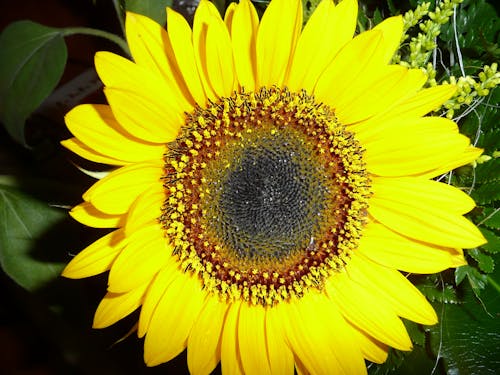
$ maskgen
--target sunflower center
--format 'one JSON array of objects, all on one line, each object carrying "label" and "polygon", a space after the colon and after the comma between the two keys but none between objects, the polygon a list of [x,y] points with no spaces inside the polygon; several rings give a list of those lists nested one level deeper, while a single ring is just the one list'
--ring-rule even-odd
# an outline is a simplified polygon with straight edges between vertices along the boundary
[{"label": "sunflower center", "polygon": [[321,288],[324,278],[342,268],[355,248],[363,227],[369,193],[369,183],[362,156],[362,149],[352,135],[339,124],[330,108],[318,103],[304,92],[291,94],[287,89],[264,88],[255,93],[241,93],[197,109],[187,116],[186,126],[165,157],[165,187],[168,197],[165,202],[161,219],[168,241],[174,244],[176,254],[184,270],[198,274],[205,288],[229,300],[242,299],[255,304],[271,305],[295,296],[299,297],[309,288]]},{"label": "sunflower center", "polygon": [[216,163],[209,167],[211,196],[206,201],[210,227],[227,248],[234,252],[233,256],[250,261],[263,261],[267,260],[282,261],[295,252],[305,250],[309,243],[324,227],[326,210],[331,200],[331,191],[324,169],[315,156],[312,145],[306,143],[304,137],[291,129],[277,129],[271,126],[263,126],[258,129],[244,135],[240,140],[228,144]]}]

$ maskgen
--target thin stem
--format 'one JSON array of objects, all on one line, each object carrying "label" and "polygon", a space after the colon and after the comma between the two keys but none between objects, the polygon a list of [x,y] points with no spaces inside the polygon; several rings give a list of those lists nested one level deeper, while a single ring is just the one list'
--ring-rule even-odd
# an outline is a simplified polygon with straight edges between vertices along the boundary
[{"label": "thin stem", "polygon": [[459,43],[459,41],[457,29],[457,23],[456,19],[457,13],[456,4],[453,8],[453,24],[452,22],[454,33],[454,37],[456,45],[458,59],[461,72],[464,77],[466,76],[464,68],[463,60]]},{"label": "thin stem", "polygon": [[475,225],[479,226],[481,225],[496,214],[498,211],[499,213],[500,208],[496,208],[493,212],[483,219],[478,223]]},{"label": "thin stem", "polygon": [[120,7],[120,0],[113,0],[113,3],[115,10],[117,16],[120,24],[123,35],[125,35],[125,26],[124,21],[123,14]]},{"label": "thin stem", "polygon": [[68,28],[64,28],[62,32],[63,36],[68,36],[76,34],[81,34],[95,36],[104,38],[109,40],[116,44],[126,53],[130,56],[130,51],[126,41],[122,38],[114,34],[101,30],[91,28],[81,27],[72,27]]},{"label": "thin stem", "polygon": [[496,289],[496,291],[500,293],[500,285],[493,279],[489,276],[487,276],[487,279],[490,285],[495,289]]}]

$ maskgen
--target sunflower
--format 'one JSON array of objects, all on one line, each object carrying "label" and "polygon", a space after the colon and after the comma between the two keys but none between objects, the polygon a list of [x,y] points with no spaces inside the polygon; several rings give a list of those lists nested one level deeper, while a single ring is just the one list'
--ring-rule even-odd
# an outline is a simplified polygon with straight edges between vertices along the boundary
[{"label": "sunflower", "polygon": [[181,15],[167,8],[167,30],[142,15],[127,13],[126,33],[133,61],[108,52],[98,52],[94,61],[109,105],[79,105],[66,115],[66,124],[74,136],[62,144],[83,158],[117,167],[83,194],[83,202],[70,212],[76,220],[91,227],[115,229],[73,257],[62,275],[71,278],[82,278],[109,271],[108,291],[96,310],[93,326],[102,329],[140,309],[136,333],[144,340],[144,360],[149,367],[169,361],[187,348],[187,361],[191,374],[209,374],[221,362],[223,374],[310,373],[366,373],[365,359],[379,364],[385,361],[389,347],[409,351],[412,345],[401,318],[428,325],[438,322],[433,308],[400,271],[407,273],[432,273],[466,264],[462,248],[472,248],[486,242],[475,226],[462,216],[474,207],[473,199],[458,189],[431,179],[475,159],[481,154],[449,119],[425,115],[436,109],[456,91],[450,84],[423,89],[426,78],[422,71],[388,64],[402,37],[402,17],[388,18],[373,29],[355,36],[357,1],[345,0],[336,5],[330,0],[322,1],[303,29],[301,0],[272,0],[260,21],[250,0],[230,4],[223,20],[212,2],[200,0],[192,29]]}]

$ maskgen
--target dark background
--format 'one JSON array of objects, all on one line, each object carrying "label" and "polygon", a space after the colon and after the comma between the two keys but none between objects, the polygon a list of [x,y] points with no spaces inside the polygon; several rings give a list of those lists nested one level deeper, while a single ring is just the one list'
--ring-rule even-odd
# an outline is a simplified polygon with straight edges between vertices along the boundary
[{"label": "dark background", "polygon": [[[25,291],[0,270],[0,374],[13,375],[94,374],[187,374],[185,353],[167,364],[151,368],[145,366],[143,360],[143,340],[138,340],[135,333],[118,343],[133,327],[138,317],[137,313],[107,329],[95,330],[91,328],[94,312],[106,289],[106,275],[82,280],[68,280],[60,278],[33,293]],[[0,126],[0,174],[16,175],[21,190],[44,201],[63,206],[72,206],[81,202],[81,194],[93,183],[93,179],[78,171],[72,162],[85,166],[85,162],[65,150],[59,145],[60,141],[70,137],[63,120],[64,113],[71,108],[61,105],[36,112],[27,120],[26,135],[30,150],[12,141],[2,126]],[[53,27],[90,27],[122,35],[112,2],[108,0],[0,0],[0,31],[12,22],[25,19]],[[70,260],[70,253],[74,254],[105,233],[79,224],[68,217],[43,238],[44,256],[51,260],[66,263]],[[58,87],[62,86],[89,69],[93,69],[93,58],[96,51],[104,50],[122,53],[114,44],[101,38],[83,35],[77,35],[64,38],[69,52],[65,71]],[[38,177],[71,187],[62,190],[34,186],[30,182]],[[105,102],[98,83],[87,82],[96,89],[82,101],[92,103]]]},{"label": "dark background", "polygon": [[[69,280],[60,278],[32,293],[23,289],[0,270],[0,374],[12,375],[33,374],[187,374],[185,353],[168,363],[149,369],[143,364],[143,340],[137,339],[135,332],[120,342],[134,326],[139,315],[135,313],[103,331],[91,329],[94,312],[106,289],[106,275],[80,280]],[[63,115],[76,103],[67,103],[59,106],[46,107],[32,115],[27,121],[26,132],[29,149],[14,142],[0,125],[0,174],[15,175],[18,180],[17,188],[45,202],[69,207],[80,203],[82,193],[95,181],[76,169],[73,163],[86,167],[86,162],[63,149],[58,142],[71,136],[64,125]],[[108,31],[120,35],[121,29],[111,0],[0,0],[0,31],[13,21],[27,19],[52,27],[84,26]],[[37,246],[38,255],[53,261],[67,263],[75,253],[106,233],[105,231],[87,228],[68,218],[50,231]],[[68,61],[59,87],[63,87],[81,74],[93,68],[93,55],[100,50],[122,53],[114,44],[101,38],[79,35],[64,38],[68,49]],[[368,13],[377,7],[385,18],[389,14],[386,0],[365,0],[360,3]],[[82,101],[91,103],[105,102],[99,83],[91,81],[88,85],[96,87]],[[64,185],[64,190],[50,186],[40,187],[30,182],[41,179]],[[403,11],[410,8],[409,0],[394,2]],[[490,4],[500,7],[500,1],[490,0]],[[180,0],[181,8],[189,2]],[[260,1],[260,11],[264,7]]]}]

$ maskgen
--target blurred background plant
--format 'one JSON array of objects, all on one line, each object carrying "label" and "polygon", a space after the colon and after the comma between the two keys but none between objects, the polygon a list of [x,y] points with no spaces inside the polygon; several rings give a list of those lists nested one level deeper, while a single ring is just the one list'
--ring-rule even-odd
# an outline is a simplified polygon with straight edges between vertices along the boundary
[{"label": "blurred background plant", "polygon": [[[93,54],[99,50],[108,50],[127,56],[128,48],[123,36],[124,15],[127,10],[143,14],[165,24],[165,6],[172,6],[191,20],[197,0],[54,0],[46,1],[24,0],[20,2],[2,1],[0,45],[0,156],[0,286],[2,297],[0,310],[0,374],[128,374],[187,373],[185,357],[180,356],[171,362],[154,368],[143,366],[141,340],[127,338],[138,316],[128,317],[111,328],[102,331],[91,329],[93,314],[106,284],[106,276],[82,280],[64,280],[58,275],[72,255],[103,234],[101,230],[86,228],[70,219],[66,211],[81,200],[81,195],[107,167],[87,162],[63,150],[58,142],[70,136],[64,124],[64,113],[81,102],[104,102],[100,83],[93,68]],[[414,345],[413,352],[391,351],[387,362],[381,365],[369,364],[370,374],[496,374],[500,372],[500,271],[495,265],[500,263],[500,160],[499,91],[500,74],[497,70],[500,53],[500,4],[495,0],[401,0],[360,0],[358,31],[369,29],[391,15],[404,14],[405,34],[392,62],[406,66],[423,69],[428,75],[427,87],[451,81],[458,85],[457,93],[436,113],[457,120],[462,132],[470,137],[473,144],[484,149],[484,154],[474,163],[440,176],[439,180],[461,188],[475,199],[477,206],[469,215],[489,241],[486,245],[466,252],[469,265],[431,276],[407,275],[433,303],[441,322],[432,328],[405,321]],[[303,0],[305,20],[313,11],[319,0]],[[222,14],[230,0],[215,0]],[[268,0],[253,1],[259,11],[264,10]]]}]

